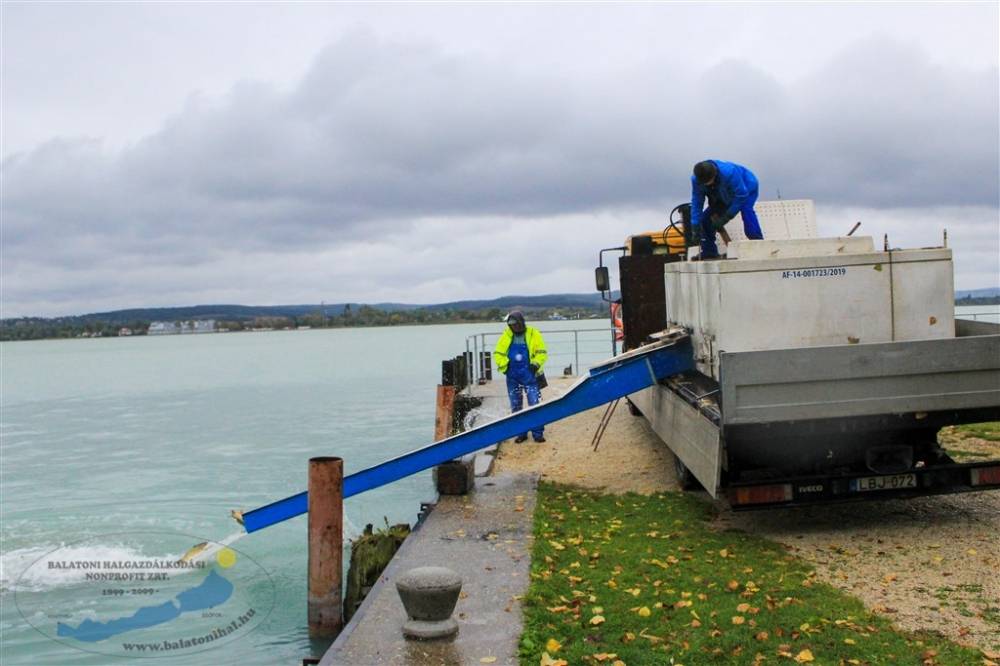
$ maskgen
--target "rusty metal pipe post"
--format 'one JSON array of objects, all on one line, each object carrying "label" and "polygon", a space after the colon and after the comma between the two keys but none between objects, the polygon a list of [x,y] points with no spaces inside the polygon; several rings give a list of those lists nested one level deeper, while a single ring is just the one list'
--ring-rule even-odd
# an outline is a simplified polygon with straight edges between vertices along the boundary
[{"label": "rusty metal pipe post", "polygon": [[342,581],[343,553],[343,460],[337,457],[318,457],[309,459],[308,500],[308,617],[309,633],[312,638],[334,637],[341,631],[343,624]]}]

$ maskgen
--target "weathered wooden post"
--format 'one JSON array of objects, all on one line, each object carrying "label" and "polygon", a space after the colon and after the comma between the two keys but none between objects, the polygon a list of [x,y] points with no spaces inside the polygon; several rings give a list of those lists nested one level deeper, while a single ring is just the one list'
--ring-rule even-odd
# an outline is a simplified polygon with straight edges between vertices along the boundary
[{"label": "weathered wooden post", "polygon": [[456,391],[455,386],[438,385],[437,391],[434,440],[439,441],[452,435],[452,424],[454,413],[454,406]]},{"label": "weathered wooden post", "polygon": [[336,636],[341,631],[343,624],[342,595],[343,521],[343,460],[337,457],[318,457],[309,459],[308,502],[308,623],[310,636],[319,638]]}]

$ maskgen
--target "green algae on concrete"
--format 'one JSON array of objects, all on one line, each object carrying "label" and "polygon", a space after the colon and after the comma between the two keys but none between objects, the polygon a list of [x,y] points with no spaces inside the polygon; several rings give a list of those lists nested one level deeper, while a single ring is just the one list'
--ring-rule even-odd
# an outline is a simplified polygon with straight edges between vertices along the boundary
[{"label": "green algae on concrete", "polygon": [[389,526],[387,522],[385,527],[374,532],[371,524],[366,525],[363,534],[351,542],[351,550],[350,563],[347,578],[344,605],[344,623],[349,622],[352,617],[406,538],[410,533],[410,527],[406,523]]}]

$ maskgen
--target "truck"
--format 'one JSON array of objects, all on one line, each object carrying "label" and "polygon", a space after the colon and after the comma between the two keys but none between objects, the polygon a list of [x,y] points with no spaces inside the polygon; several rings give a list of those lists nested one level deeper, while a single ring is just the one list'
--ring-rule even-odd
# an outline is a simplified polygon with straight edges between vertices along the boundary
[{"label": "truck", "polygon": [[724,260],[696,261],[689,206],[676,206],[665,229],[632,235],[623,246],[600,250],[596,288],[612,303],[606,254],[618,253],[620,296],[611,306],[622,351],[640,349],[664,329],[683,329],[691,339],[695,367],[629,396],[630,410],[643,417],[674,454],[679,482],[686,489],[701,487],[713,497],[725,500],[734,510],[1000,489],[1000,459],[956,462],[937,440],[944,426],[1000,420],[1000,324],[956,319],[954,312],[953,258],[944,232],[940,247],[892,249],[886,236],[878,249],[872,237],[848,235],[819,238],[812,200],[781,200],[756,204],[765,240],[747,240],[733,222]]}]

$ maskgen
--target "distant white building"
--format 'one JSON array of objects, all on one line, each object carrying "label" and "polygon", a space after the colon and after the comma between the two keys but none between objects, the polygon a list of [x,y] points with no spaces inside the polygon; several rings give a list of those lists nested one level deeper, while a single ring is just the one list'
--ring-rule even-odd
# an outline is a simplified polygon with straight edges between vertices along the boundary
[{"label": "distant white building", "polygon": [[210,333],[215,332],[215,320],[193,320],[187,321],[179,322],[180,330],[180,334],[187,334]]},{"label": "distant white building", "polygon": [[167,322],[155,321],[150,323],[147,333],[149,335],[168,335],[179,334],[179,327],[177,322]]},{"label": "distant white building", "polygon": [[216,331],[215,320],[210,319],[208,320],[194,320],[175,322],[163,322],[159,321],[151,322],[148,331],[148,335],[165,335],[188,334],[211,333]]}]

